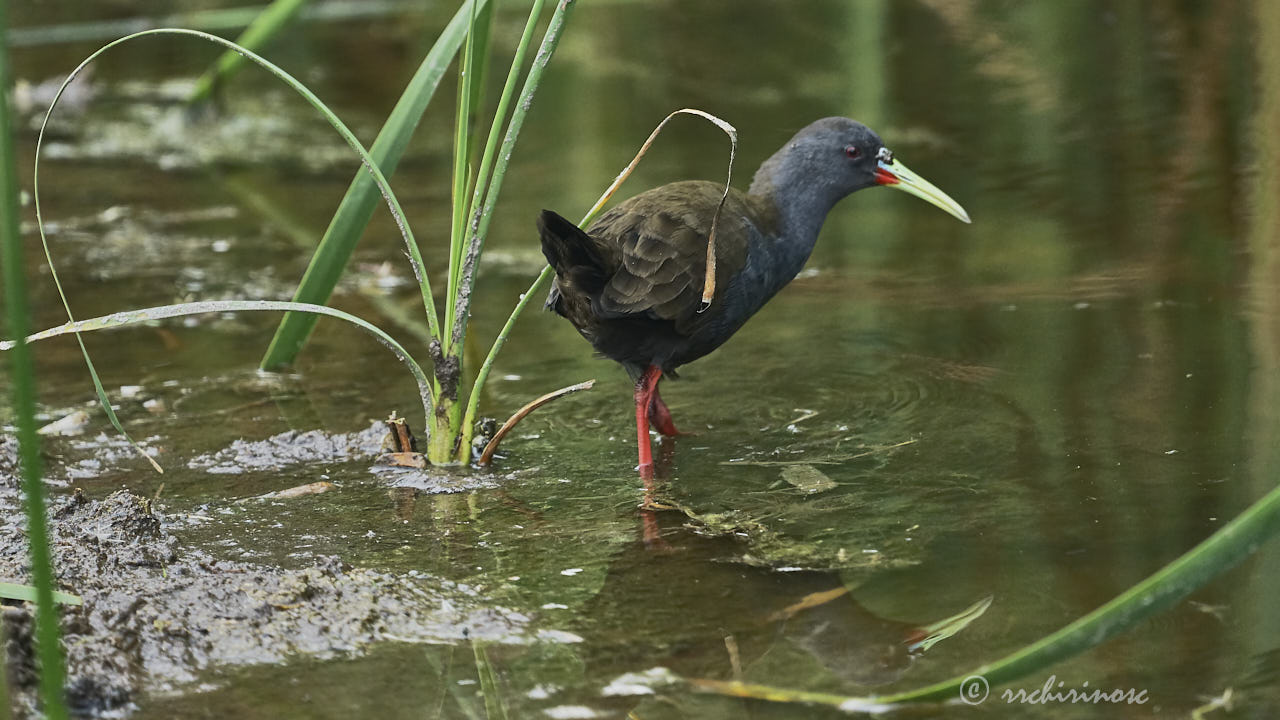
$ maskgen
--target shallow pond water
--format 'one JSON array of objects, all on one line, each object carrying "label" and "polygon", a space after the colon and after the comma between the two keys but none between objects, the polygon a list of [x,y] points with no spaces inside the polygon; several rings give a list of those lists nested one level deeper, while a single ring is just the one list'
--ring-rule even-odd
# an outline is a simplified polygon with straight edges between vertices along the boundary
[{"label": "shallow pond water", "polygon": [[[125,485],[175,516],[203,516],[180,529],[182,539],[228,559],[302,568],[318,558],[465,587],[454,602],[500,608],[528,621],[512,636],[448,637],[310,656],[285,664],[214,667],[197,683],[139,698],[136,717],[497,717],[815,717],[822,712],[663,689],[640,695],[627,673],[732,679],[858,695],[916,688],[992,661],[1091,611],[1207,537],[1276,484],[1280,425],[1279,72],[1280,18],[1269,2],[688,2],[585,3],[576,11],[513,161],[474,308],[474,363],[542,262],[531,221],[541,207],[580,215],[670,109],[695,105],[729,119],[741,132],[740,181],[798,127],[827,114],[851,115],[875,127],[900,157],[964,205],[975,220],[969,227],[901,193],[861,192],[837,206],[805,271],[724,347],[662,386],[678,425],[695,434],[656,447],[661,499],[680,510],[640,513],[630,388],[622,370],[595,357],[567,323],[545,312],[526,315],[499,360],[481,410],[502,418],[539,393],[593,377],[598,386],[537,411],[506,441],[494,469],[454,473],[449,494],[342,456],[230,474],[209,471],[219,450],[293,430],[356,433],[394,409],[419,423],[413,383],[392,356],[354,330],[324,321],[293,374],[266,376],[252,370],[274,331],[271,315],[213,317],[86,337],[106,387],[142,386],[120,402],[129,430],[160,451],[164,477],[125,452],[54,475],[96,497]],[[59,121],[41,177],[55,255],[79,316],[189,299],[287,298],[356,165],[319,119],[261,73],[245,73],[225,97],[225,117],[191,126],[176,101],[215,53],[188,40],[148,39],[108,57],[92,77],[92,101]],[[1146,689],[1143,707],[1009,706],[995,695],[973,711],[1003,717],[1183,716],[1231,688],[1236,702],[1218,716],[1267,717],[1279,711],[1280,549],[1274,542],[1172,609],[1097,648],[1012,685]],[[339,22],[307,21],[267,55],[311,85],[367,142],[451,8],[435,6]],[[431,261],[446,242],[451,90],[446,82],[393,183]],[[386,327],[426,355],[389,306],[414,314],[416,291],[385,212],[368,232],[335,304]],[[673,180],[721,177],[726,143],[717,130],[687,120],[666,133],[622,193]],[[72,342],[37,345],[43,410],[52,418],[89,403],[93,393]],[[15,8],[16,39],[36,27],[162,12],[162,2],[106,2]],[[96,44],[31,42],[13,50],[17,78],[35,85],[71,68]],[[915,630],[991,596],[990,609],[961,632],[917,656],[903,651]],[[38,327],[63,321],[35,244],[28,256]],[[336,486],[325,494],[267,502],[235,501],[322,479]],[[509,50],[523,22],[517,2],[498,12],[499,47]],[[806,615],[777,615],[815,592],[849,591]],[[93,440],[57,440],[52,451],[70,458],[92,455]],[[900,714],[954,717],[958,707],[924,707]],[[34,137],[28,123],[20,137],[27,178]],[[87,438],[110,428],[95,414]]]}]

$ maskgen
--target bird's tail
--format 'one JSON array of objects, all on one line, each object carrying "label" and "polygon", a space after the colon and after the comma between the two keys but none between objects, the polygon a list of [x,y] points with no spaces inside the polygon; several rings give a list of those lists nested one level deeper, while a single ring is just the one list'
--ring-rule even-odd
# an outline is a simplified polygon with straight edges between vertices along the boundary
[{"label": "bird's tail", "polygon": [[602,254],[598,243],[579,227],[553,211],[543,210],[538,217],[537,225],[541,238],[542,251],[548,262],[555,269],[559,282],[589,296],[596,296],[602,291],[610,275],[609,262]]}]

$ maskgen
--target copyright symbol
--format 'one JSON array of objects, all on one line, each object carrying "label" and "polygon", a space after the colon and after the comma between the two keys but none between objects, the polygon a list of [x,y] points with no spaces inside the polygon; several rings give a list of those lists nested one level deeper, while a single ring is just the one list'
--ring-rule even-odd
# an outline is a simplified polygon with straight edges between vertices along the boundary
[{"label": "copyright symbol", "polygon": [[959,695],[962,702],[971,705],[978,705],[985,701],[989,693],[989,685],[987,680],[982,675],[972,675],[963,680],[959,687]]}]

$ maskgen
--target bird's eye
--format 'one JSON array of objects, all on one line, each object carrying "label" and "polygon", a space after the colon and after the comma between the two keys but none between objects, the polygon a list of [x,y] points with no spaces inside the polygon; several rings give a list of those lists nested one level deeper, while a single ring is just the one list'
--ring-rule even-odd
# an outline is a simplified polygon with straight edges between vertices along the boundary
[{"label": "bird's eye", "polygon": [[858,159],[861,155],[861,151],[858,147],[850,145],[852,146],[847,146],[844,150],[846,157],[850,159]]}]

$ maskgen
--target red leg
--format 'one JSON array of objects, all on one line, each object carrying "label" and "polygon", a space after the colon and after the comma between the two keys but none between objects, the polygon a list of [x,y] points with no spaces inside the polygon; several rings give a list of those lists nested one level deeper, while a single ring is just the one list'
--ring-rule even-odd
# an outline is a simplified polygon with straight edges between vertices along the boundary
[{"label": "red leg", "polygon": [[651,403],[656,391],[657,384],[661,377],[661,370],[656,366],[650,366],[636,383],[635,392],[637,434],[639,458],[639,469],[642,477],[652,477],[653,465],[651,446],[649,432],[649,411]]},{"label": "red leg", "polygon": [[656,384],[649,408],[649,418],[657,430],[664,436],[673,437],[681,434],[674,424],[670,412],[665,403],[661,398]]}]

